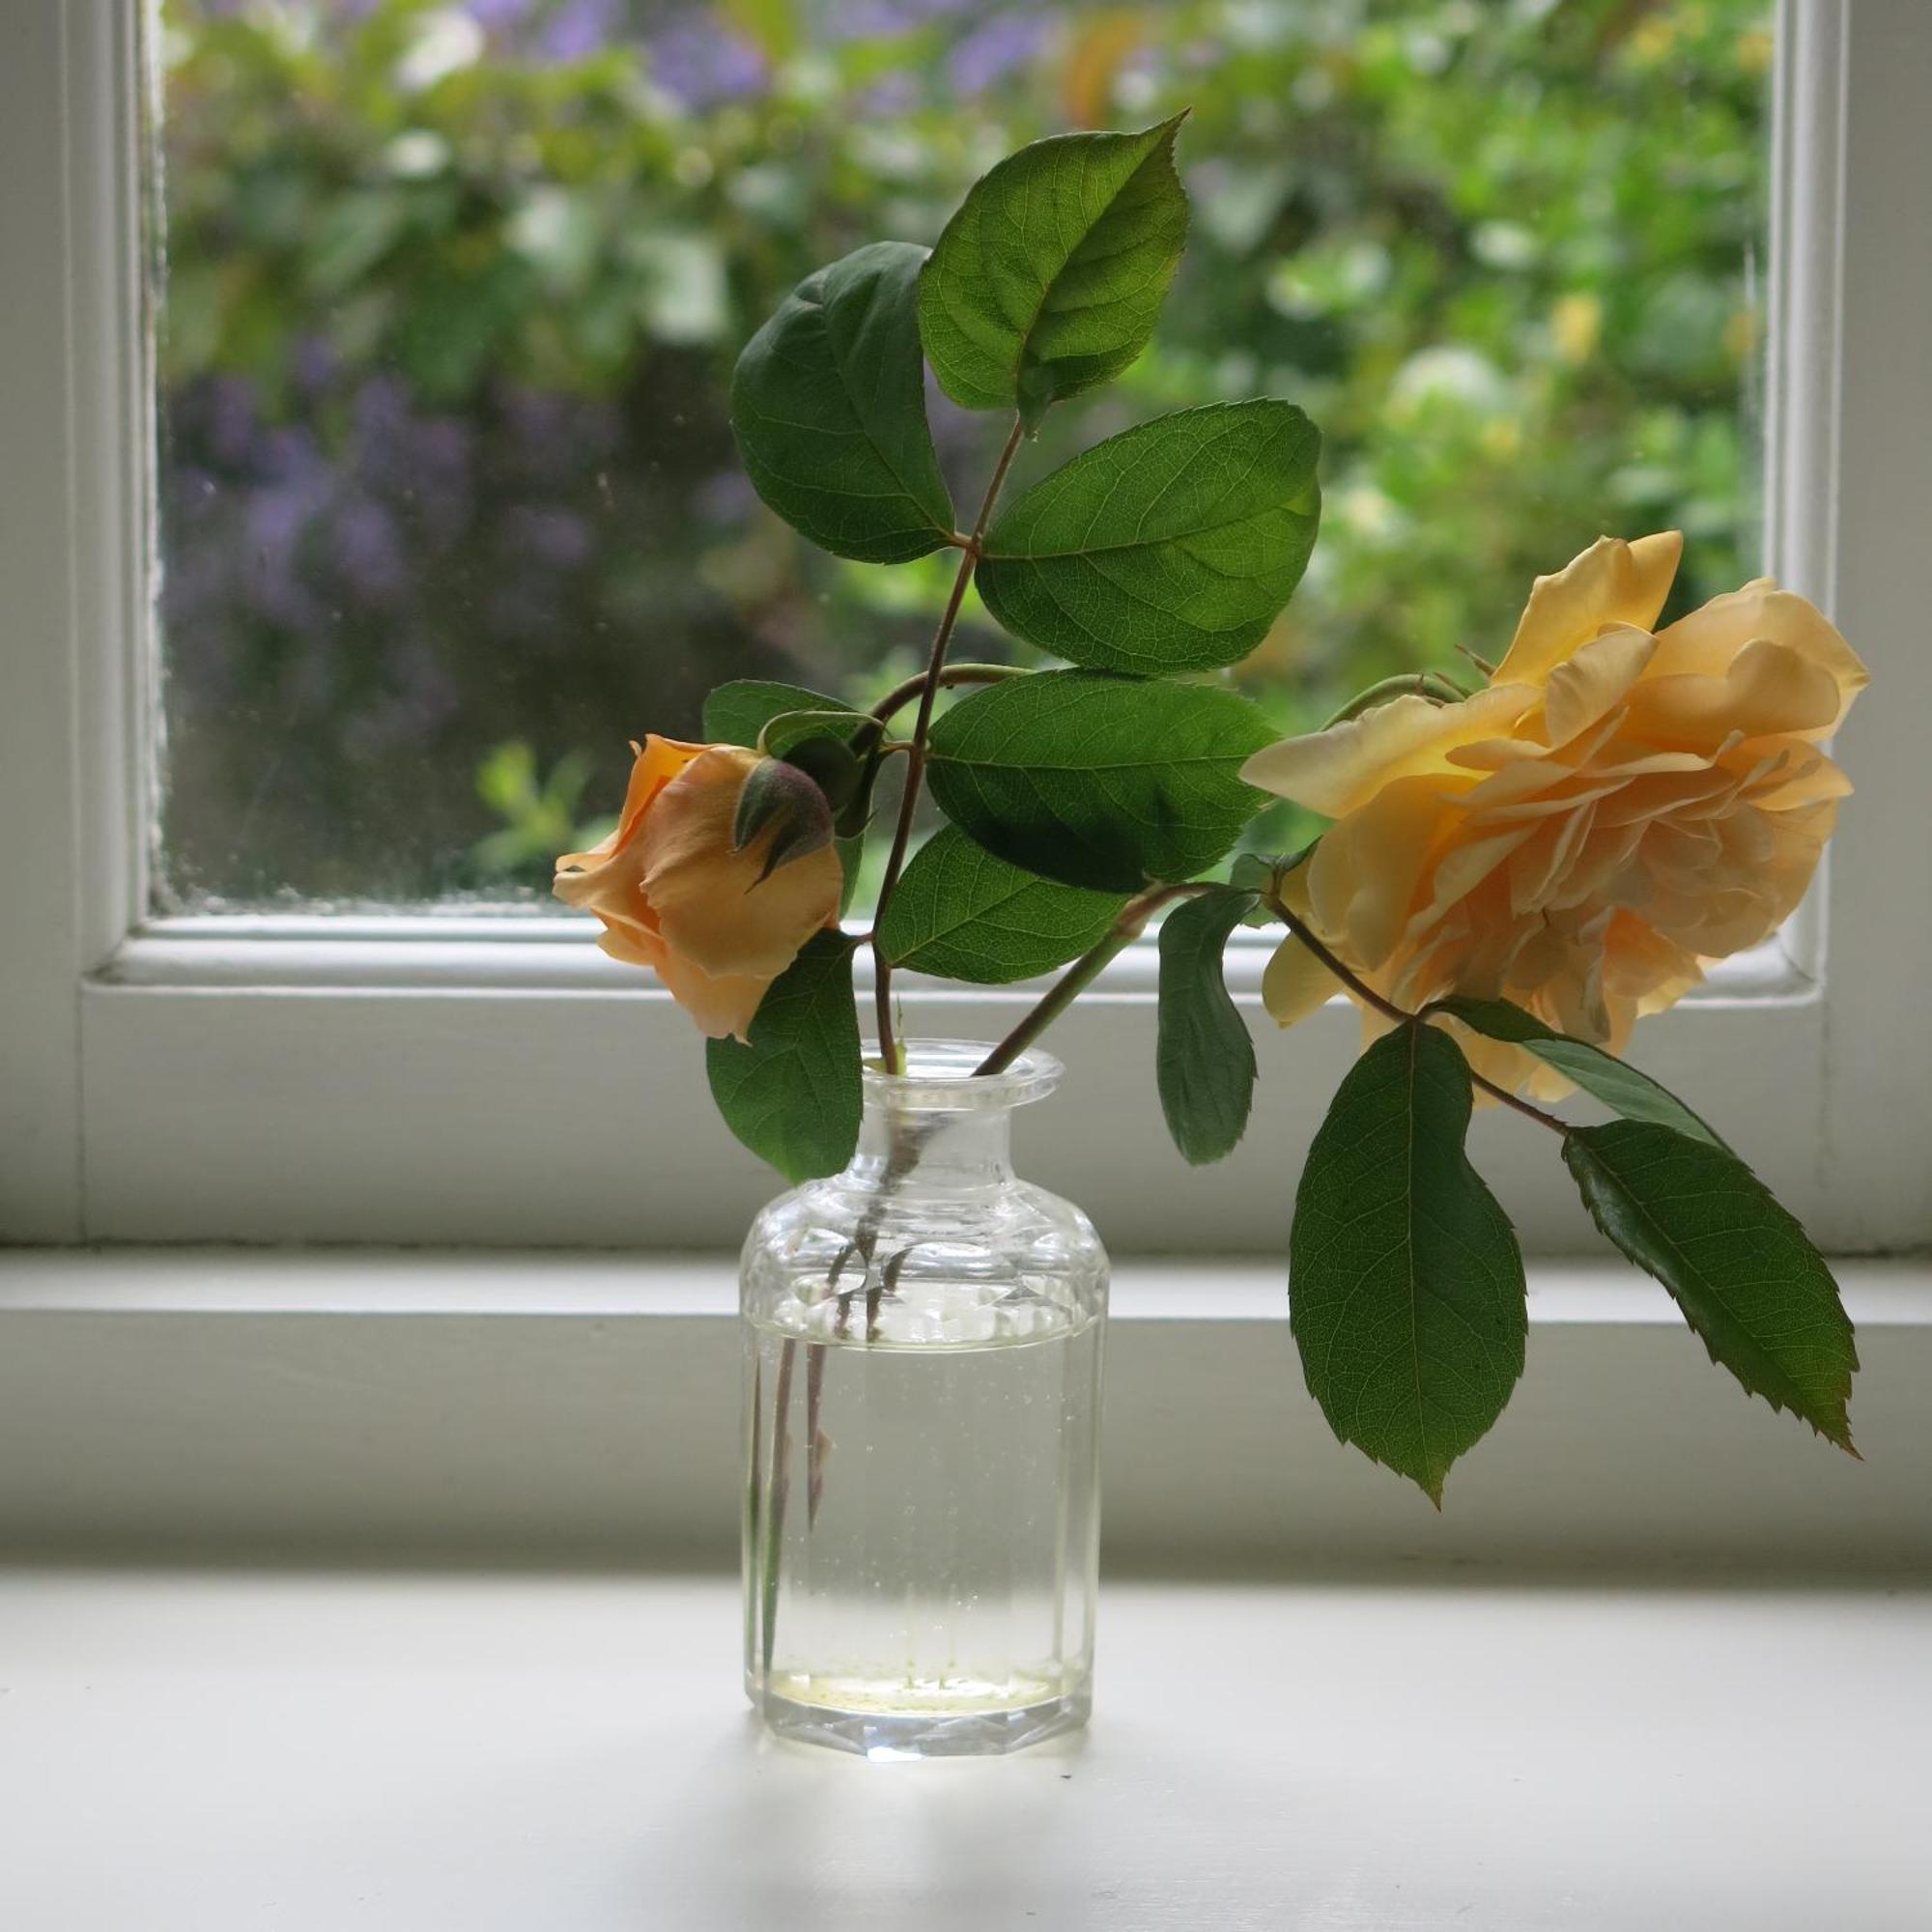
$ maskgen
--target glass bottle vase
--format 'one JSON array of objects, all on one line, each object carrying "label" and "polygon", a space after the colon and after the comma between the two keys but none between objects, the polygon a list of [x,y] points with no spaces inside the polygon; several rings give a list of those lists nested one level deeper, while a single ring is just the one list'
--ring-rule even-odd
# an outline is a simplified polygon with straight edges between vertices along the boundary
[{"label": "glass bottle vase", "polygon": [[967,1041],[908,1043],[905,1074],[891,1078],[867,1067],[862,1137],[845,1172],[787,1192],[759,1213],[744,1245],[741,1278],[745,1378],[745,1679],[749,1697],[777,1734],[885,1757],[1009,1752],[1081,1724],[1090,1707],[1097,1560],[1099,1389],[1109,1264],[1086,1215],[1013,1174],[1009,1144],[1013,1109],[1050,1094],[1063,1069],[1037,1051],[994,1076],[971,1073],[989,1049]]}]

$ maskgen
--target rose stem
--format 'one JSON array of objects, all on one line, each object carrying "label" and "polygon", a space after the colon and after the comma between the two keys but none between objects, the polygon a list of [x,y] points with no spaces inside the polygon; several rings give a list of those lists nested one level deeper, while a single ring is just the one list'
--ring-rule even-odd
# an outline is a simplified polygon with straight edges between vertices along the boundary
[{"label": "rose stem", "polygon": [[767,1693],[775,1651],[775,1623],[779,1598],[783,1525],[789,1475],[789,1411],[797,1348],[796,1338],[788,1338],[782,1343],[774,1404],[771,1483],[769,1487],[764,1569],[761,1583],[761,1648],[763,1675]]},{"label": "rose stem", "polygon": [[1331,716],[1321,728],[1326,730],[1359,716],[1366,711],[1403,695],[1422,696],[1437,703],[1461,702],[1465,695],[1439,673],[1424,671],[1396,674],[1374,684],[1351,698]]},{"label": "rose stem", "polygon": [[1215,890],[1210,882],[1157,886],[1127,901],[1106,936],[1074,962],[975,1070],[976,1076],[995,1074],[1007,1066],[1070,1006],[1074,999],[1095,979],[1108,962],[1140,935],[1153,912],[1172,900]]},{"label": "rose stem", "polygon": [[945,658],[964,597],[980,555],[983,537],[1001,490],[1024,434],[1024,422],[1016,415],[996,466],[970,536],[960,542],[961,562],[933,640],[929,661],[919,689],[919,705],[908,755],[900,807],[875,910],[873,941],[876,1013],[881,1065],[889,1075],[898,1071],[898,1054],[892,1020],[890,966],[876,935],[904,865],[923,777],[929,724],[945,667]]},{"label": "rose stem", "polygon": [[[1327,970],[1366,1004],[1399,1026],[1425,1020],[1428,1014],[1405,1010],[1365,983],[1314,933],[1300,918],[1282,904],[1277,895],[1267,896],[1267,907]],[[1472,1083],[1505,1104],[1566,1138],[1571,1130],[1562,1120],[1505,1089],[1470,1066],[1468,1070]]]},{"label": "rose stem", "polygon": [[[942,671],[938,682],[944,687],[987,684],[1028,674],[1023,667],[992,664],[950,664]],[[883,725],[903,706],[921,695],[926,683],[927,673],[923,671],[892,688],[871,709],[869,716]]]},{"label": "rose stem", "polygon": [[820,1421],[823,1384],[829,1346],[821,1342],[807,1345],[807,1413],[808,1529],[815,1523],[823,1490]]}]

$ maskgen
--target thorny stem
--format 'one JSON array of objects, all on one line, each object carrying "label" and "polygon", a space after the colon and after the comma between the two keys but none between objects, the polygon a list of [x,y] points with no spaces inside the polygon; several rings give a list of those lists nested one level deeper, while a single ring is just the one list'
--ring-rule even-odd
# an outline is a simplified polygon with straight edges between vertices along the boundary
[{"label": "thorny stem", "polygon": [[[1299,918],[1282,902],[1278,891],[1265,896],[1269,910],[1286,925],[1291,933],[1339,980],[1368,1006],[1396,1024],[1405,1025],[1429,1018],[1431,1008],[1412,1013],[1385,998],[1357,976]],[[1471,1082],[1498,1100],[1565,1138],[1571,1129],[1560,1118],[1537,1106],[1484,1076],[1472,1066],[1468,1068]]]},{"label": "thorny stem", "polygon": [[1171,901],[1215,889],[1208,881],[1156,886],[1127,901],[1105,937],[1072,963],[1065,973],[975,1069],[975,1077],[1001,1072],[1065,1011],[1118,953],[1138,938],[1154,912]]},{"label": "thorny stem", "polygon": [[928,732],[937,693],[943,678],[946,655],[965,594],[980,556],[983,534],[1024,434],[1024,421],[1016,415],[996,466],[970,536],[961,544],[962,561],[934,637],[928,664],[919,688],[919,706],[910,747],[899,811],[876,907],[873,944],[876,1015],[881,1064],[888,1073],[896,1073],[899,1064],[891,1005],[891,967],[875,936],[904,866],[923,777]]}]

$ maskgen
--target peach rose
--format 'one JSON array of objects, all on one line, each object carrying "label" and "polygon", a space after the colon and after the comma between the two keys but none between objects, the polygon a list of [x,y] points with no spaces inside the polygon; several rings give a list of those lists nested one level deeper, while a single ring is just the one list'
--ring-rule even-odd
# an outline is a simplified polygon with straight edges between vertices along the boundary
[{"label": "peach rose", "polygon": [[[1408,1010],[1450,993],[1509,999],[1560,1030],[1621,1052],[1637,1017],[1668,1008],[1702,978],[1705,962],[1756,945],[1773,933],[1804,895],[1849,782],[1818,744],[1837,727],[1867,674],[1843,639],[1810,603],[1762,578],[1653,634],[1681,554],[1682,536],[1665,532],[1631,544],[1605,537],[1557,575],[1538,579],[1513,641],[1489,687],[1455,704],[1406,695],[1328,729],[1269,747],[1247,761],[1244,778],[1336,821],[1286,888],[1290,904],[1370,986]],[[1263,998],[1277,1021],[1288,1026],[1337,990],[1333,979],[1292,935],[1270,962]],[[1457,1031],[1474,1065],[1499,1084],[1554,1097],[1568,1085],[1523,1052]]]},{"label": "peach rose", "polygon": [[651,735],[637,753],[618,828],[595,849],[558,858],[553,891],[560,900],[594,913],[605,927],[598,943],[612,957],[651,968],[707,1036],[744,1037],[763,995],[815,931],[838,922],[842,874],[837,851],[829,845],[779,865],[767,878],[760,878],[775,825],[734,852],[731,838],[740,792],[759,756],[743,747],[686,744]]}]

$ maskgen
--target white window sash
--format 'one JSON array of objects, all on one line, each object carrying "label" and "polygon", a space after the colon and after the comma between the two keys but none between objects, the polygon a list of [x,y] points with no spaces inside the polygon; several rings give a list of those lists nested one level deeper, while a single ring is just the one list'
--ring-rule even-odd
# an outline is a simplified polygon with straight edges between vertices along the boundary
[{"label": "white window sash", "polygon": [[[107,0],[17,0],[0,81],[1,246],[11,298],[0,314],[0,565],[8,701],[0,715],[0,1235],[18,1239],[327,1239],[685,1246],[728,1243],[774,1183],[715,1121],[696,1038],[668,1000],[596,952],[585,925],[560,919],[145,918],[154,679],[147,517],[149,383],[139,295],[138,71],[129,9]],[[1638,1057],[1714,1114],[1824,1240],[1846,1249],[1905,1246],[1927,1238],[1928,1038],[1911,985],[1932,940],[1932,854],[1920,737],[1932,713],[1932,653],[1912,570],[1932,491],[1932,226],[1924,222],[1920,106],[1932,84],[1932,11],[1909,0],[1784,0],[1776,115],[1767,515],[1771,567],[1833,611],[1880,678],[1841,747],[1859,781],[1823,893],[1774,946],[1725,967],[1700,996],[1643,1029]],[[1238,949],[1231,976],[1264,1037],[1256,1125],[1237,1156],[1190,1173],[1167,1144],[1152,1092],[1151,948],[1129,952],[1049,1040],[1070,1066],[1065,1091],[1021,1129],[1028,1170],[1086,1205],[1119,1250],[1279,1248],[1301,1154],[1357,1038],[1353,1015],[1331,1008],[1278,1040],[1256,1001],[1263,945]],[[1483,1119],[1476,1151],[1535,1250],[1591,1245],[1551,1146],[1521,1122]],[[984,1038],[1009,1027],[1026,994],[914,984],[905,1003],[914,1029]]]}]

